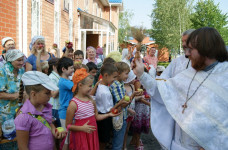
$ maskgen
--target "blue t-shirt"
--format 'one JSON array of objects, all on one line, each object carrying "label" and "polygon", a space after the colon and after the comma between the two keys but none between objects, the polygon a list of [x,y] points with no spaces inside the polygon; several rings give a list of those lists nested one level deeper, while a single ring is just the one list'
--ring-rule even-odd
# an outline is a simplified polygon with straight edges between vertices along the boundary
[{"label": "blue t-shirt", "polygon": [[66,114],[67,108],[71,99],[73,98],[73,94],[72,90],[73,84],[74,86],[73,82],[67,79],[61,77],[59,81],[59,101],[60,107],[58,112],[59,114],[59,118],[62,119],[66,119]]},{"label": "blue t-shirt", "polygon": [[[31,64],[32,66],[32,70],[34,71],[38,70],[36,68],[36,61],[37,57],[33,54],[31,55],[30,55],[26,61],[27,62]],[[45,61],[47,61],[51,60],[50,59],[55,57],[53,54],[49,53],[48,53],[50,57],[49,56],[48,60]],[[42,63],[44,60],[41,60]]]}]

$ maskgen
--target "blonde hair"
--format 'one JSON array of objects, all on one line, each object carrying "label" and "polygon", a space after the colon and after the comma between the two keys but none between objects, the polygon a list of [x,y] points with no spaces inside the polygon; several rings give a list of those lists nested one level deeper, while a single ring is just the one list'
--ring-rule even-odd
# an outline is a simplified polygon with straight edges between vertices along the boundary
[{"label": "blonde hair", "polygon": [[44,51],[46,51],[45,42],[43,39],[37,39],[33,45],[32,48],[31,53],[35,55],[37,53],[36,49],[34,45],[39,42],[45,43],[44,44]]},{"label": "blonde hair", "polygon": [[44,61],[42,62],[41,63],[41,69],[42,71],[49,68],[49,66],[48,61]]}]

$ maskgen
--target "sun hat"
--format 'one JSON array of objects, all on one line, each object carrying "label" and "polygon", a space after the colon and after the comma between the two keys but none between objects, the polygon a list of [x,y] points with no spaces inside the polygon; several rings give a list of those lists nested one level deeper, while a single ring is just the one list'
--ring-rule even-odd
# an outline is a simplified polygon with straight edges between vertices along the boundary
[{"label": "sun hat", "polygon": [[37,71],[27,71],[29,72],[25,72],[22,77],[23,84],[26,86],[27,85],[36,85],[40,84],[46,88],[52,91],[57,91],[59,89],[52,81],[49,77],[49,76],[41,72]]}]

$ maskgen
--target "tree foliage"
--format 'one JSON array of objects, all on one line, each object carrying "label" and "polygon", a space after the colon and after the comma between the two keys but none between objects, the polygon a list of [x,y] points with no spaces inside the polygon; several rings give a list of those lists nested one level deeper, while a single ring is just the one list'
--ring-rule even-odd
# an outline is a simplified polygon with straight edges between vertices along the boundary
[{"label": "tree foliage", "polygon": [[227,14],[223,14],[221,10],[219,8],[219,4],[215,4],[213,0],[202,0],[198,2],[195,7],[195,11],[192,15],[191,17],[192,27],[196,29],[198,28],[205,27],[212,27],[218,30],[222,36],[227,45],[228,43],[228,27]]},{"label": "tree foliage", "polygon": [[171,54],[175,54],[179,53],[181,46],[181,33],[190,28],[190,16],[192,5],[192,1],[194,0],[155,0],[154,9],[151,15],[152,21],[152,28],[150,32],[150,36],[155,39],[156,43],[161,47],[166,47],[170,50]]},{"label": "tree foliage", "polygon": [[128,40],[129,37],[131,33],[130,32],[131,28],[130,23],[129,23],[133,15],[134,14],[130,11],[126,10],[127,11],[120,12],[119,17],[119,24],[118,37],[118,41],[119,43],[123,43],[124,40]]}]

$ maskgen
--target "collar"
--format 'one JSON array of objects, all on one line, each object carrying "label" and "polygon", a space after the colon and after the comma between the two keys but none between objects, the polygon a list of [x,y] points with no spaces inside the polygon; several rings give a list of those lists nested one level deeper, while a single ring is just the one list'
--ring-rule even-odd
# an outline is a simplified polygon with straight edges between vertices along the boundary
[{"label": "collar", "polygon": [[218,61],[217,61],[212,64],[206,67],[205,67],[203,71],[207,71],[206,72],[210,70],[215,67],[218,63]]},{"label": "collar", "polygon": [[37,111],[34,106],[34,104],[33,106],[28,98],[23,105],[23,108],[22,106],[21,111],[24,113],[28,113],[28,112],[34,115],[41,115],[46,113],[50,113],[48,112],[52,111],[52,104],[51,106],[48,102],[46,105],[42,111],[42,112]]},{"label": "collar", "polygon": [[59,73],[58,75],[55,71],[54,71],[50,72],[59,79],[60,79]]}]

